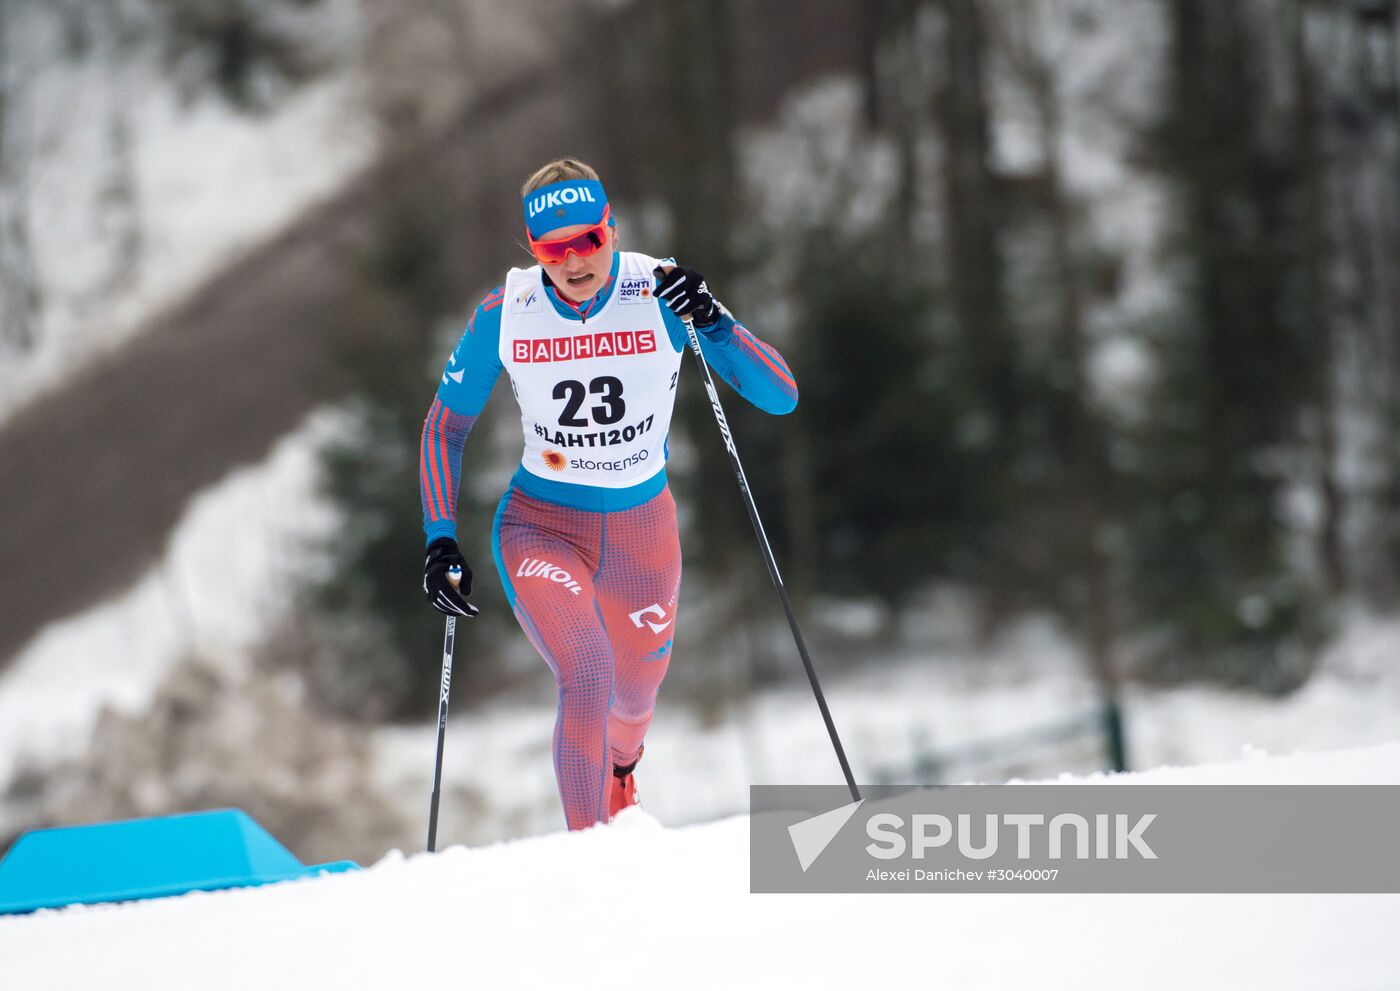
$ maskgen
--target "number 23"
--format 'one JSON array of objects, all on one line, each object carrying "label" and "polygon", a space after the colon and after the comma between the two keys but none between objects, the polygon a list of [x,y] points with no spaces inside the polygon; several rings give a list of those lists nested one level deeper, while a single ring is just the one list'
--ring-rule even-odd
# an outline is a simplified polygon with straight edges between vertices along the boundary
[{"label": "number 23", "polygon": [[626,405],[622,397],[623,389],[621,381],[613,376],[602,376],[592,380],[585,391],[584,383],[574,380],[564,380],[555,385],[552,398],[567,400],[558,421],[561,426],[583,427],[588,425],[588,420],[577,416],[586,394],[600,395],[602,405],[593,406],[589,411],[598,424],[611,424],[620,421],[625,415]]}]

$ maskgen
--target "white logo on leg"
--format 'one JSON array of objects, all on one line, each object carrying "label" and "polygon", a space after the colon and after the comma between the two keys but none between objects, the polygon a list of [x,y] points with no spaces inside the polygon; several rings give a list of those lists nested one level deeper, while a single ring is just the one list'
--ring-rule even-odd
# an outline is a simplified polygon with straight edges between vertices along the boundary
[{"label": "white logo on leg", "polygon": [[649,619],[645,619],[645,625],[655,633],[662,633],[671,623],[673,619],[667,619],[665,609],[659,604],[653,604],[629,614],[629,618],[638,629],[642,628],[645,616],[654,615],[659,619],[667,620],[660,624],[653,622]]},{"label": "white logo on leg", "polygon": [[580,595],[582,590],[580,585],[572,578],[571,574],[551,563],[540,559],[527,558],[522,561],[516,573],[516,577],[540,577],[561,585],[576,595]]}]

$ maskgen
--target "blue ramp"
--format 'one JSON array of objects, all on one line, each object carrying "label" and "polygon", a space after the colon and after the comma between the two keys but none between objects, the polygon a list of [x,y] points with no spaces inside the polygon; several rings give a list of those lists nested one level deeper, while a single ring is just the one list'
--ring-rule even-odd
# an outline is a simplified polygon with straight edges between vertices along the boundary
[{"label": "blue ramp", "polygon": [[353,862],[343,861],[307,867],[242,810],[228,809],[190,814],[32,831],[20,837],[0,864],[0,915],[68,905],[123,901],[171,896],[198,890],[212,890],[257,885],[358,868]]}]

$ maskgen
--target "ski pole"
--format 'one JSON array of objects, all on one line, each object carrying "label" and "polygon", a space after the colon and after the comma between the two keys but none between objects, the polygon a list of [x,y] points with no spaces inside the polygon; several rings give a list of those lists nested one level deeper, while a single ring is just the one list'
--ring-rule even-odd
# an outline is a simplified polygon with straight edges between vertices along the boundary
[{"label": "ski pole", "polygon": [[[445,744],[445,735],[455,639],[456,616],[448,616],[446,620],[441,675],[434,779],[431,797],[427,844],[427,851],[431,853],[436,851],[436,837],[441,785],[442,768]],[[449,577],[454,570],[460,575],[460,569],[449,569]]]},{"label": "ski pole", "polygon": [[697,332],[691,320],[685,320],[690,345],[697,361],[710,402],[739,484],[748,514],[757,536],[772,582],[777,590],[800,656],[853,799],[860,801],[860,795],[795,617],[792,606],[763,526],[709,368],[702,353]]}]

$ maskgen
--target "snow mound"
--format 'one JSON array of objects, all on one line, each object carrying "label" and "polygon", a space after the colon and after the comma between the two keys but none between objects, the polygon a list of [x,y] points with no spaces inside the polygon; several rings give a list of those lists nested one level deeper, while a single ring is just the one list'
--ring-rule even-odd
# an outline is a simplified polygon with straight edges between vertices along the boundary
[{"label": "snow mound", "polygon": [[[366,871],[256,889],[208,893],[127,905],[80,908],[0,919],[0,972],[6,986],[34,989],[109,987],[236,989],[438,987],[526,988],[874,987],[884,980],[919,978],[920,985],[978,988],[1386,988],[1400,983],[1392,941],[1400,919],[1400,896],[913,895],[755,896],[748,894],[748,821],[742,816],[684,828],[665,828],[645,811],[625,812],[613,826],[476,848],[452,847],[435,856],[391,854]],[[1272,758],[1256,755],[1236,763],[1148,772],[1114,779],[1126,783],[1400,783],[1400,742],[1365,749]]]}]

